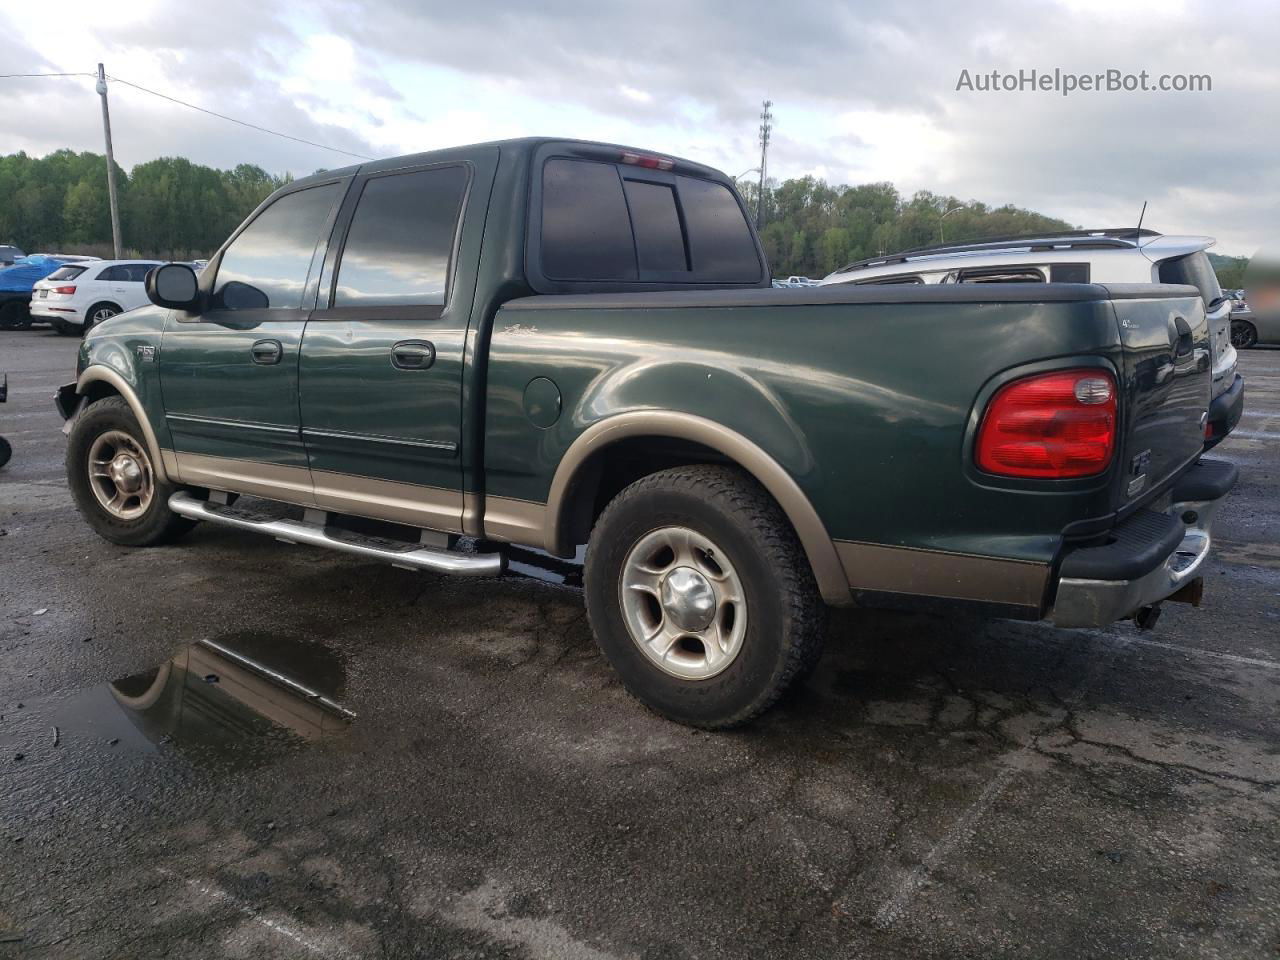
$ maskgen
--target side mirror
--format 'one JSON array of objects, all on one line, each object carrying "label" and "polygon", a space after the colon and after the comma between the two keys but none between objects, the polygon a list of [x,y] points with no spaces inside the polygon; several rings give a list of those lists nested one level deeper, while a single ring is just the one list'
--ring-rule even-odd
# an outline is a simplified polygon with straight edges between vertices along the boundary
[{"label": "side mirror", "polygon": [[148,272],[145,281],[145,291],[151,302],[157,305],[172,309],[189,309],[195,307],[199,298],[199,289],[196,275],[190,267],[184,264],[169,263],[159,266]]}]

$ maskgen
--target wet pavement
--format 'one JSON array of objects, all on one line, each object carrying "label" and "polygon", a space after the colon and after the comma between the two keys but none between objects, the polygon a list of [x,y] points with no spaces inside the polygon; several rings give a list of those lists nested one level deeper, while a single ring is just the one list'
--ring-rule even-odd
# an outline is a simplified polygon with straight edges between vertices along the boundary
[{"label": "wet pavement", "polygon": [[595,649],[575,590],[535,579],[444,580],[204,525],[177,546],[133,551],[98,541],[75,515],[62,478],[63,441],[50,396],[73,367],[76,342],[41,330],[0,333],[0,369],[10,372],[10,403],[0,406],[0,428],[16,451],[0,482],[0,957],[983,957],[1277,957],[1280,938],[1280,349],[1243,352],[1250,411],[1219,455],[1240,463],[1243,480],[1221,518],[1202,609],[1168,604],[1156,630],[1056,631],[1041,625],[889,612],[842,612],[833,617],[826,656],[808,685],[752,728],[728,734],[702,734],[663,722],[629,700]]}]

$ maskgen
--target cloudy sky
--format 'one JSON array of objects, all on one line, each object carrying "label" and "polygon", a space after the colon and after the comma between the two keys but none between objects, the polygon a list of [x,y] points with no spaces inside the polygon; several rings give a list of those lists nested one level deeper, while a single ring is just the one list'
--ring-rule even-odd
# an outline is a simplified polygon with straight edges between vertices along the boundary
[{"label": "cloudy sky", "polygon": [[[32,3],[0,6],[0,73],[93,70],[100,59],[111,74],[220,112],[345,150],[377,157],[503,137],[544,134],[608,140],[690,157],[736,174],[757,164],[756,127],[761,98],[776,101],[770,174],[782,178],[810,173],[840,184],[890,180],[905,192],[927,189],[994,204],[1012,202],[1086,226],[1130,225],[1148,200],[1147,224],[1165,232],[1214,234],[1220,253],[1247,254],[1280,237],[1280,21],[1273,2],[1134,0],[846,3],[810,0],[655,4],[573,0],[436,2],[432,0],[311,0],[301,3],[224,0],[217,2],[59,0],[55,15]],[[236,127],[115,83],[110,94],[117,159],[125,166],[174,153],[217,167],[246,162],[297,174],[346,164],[351,158]],[[102,149],[99,104],[90,79],[0,79],[0,152]],[[1076,73],[1210,74],[1211,92],[977,92],[956,90],[962,72],[1055,70]]]}]

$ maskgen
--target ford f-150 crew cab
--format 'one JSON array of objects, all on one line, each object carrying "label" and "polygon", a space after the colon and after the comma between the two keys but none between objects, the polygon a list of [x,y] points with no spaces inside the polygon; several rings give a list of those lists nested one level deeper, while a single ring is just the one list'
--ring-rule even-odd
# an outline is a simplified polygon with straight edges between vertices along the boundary
[{"label": "ford f-150 crew cab", "polygon": [[584,544],[587,612],[602,650],[635,696],[669,718],[717,728],[752,719],[817,661],[827,607],[920,598],[976,604],[996,614],[1077,627],[1150,616],[1163,599],[1197,600],[1213,517],[1236,476],[1231,464],[1200,459],[1212,377],[1204,304],[1194,287],[1025,284],[772,289],[766,259],[728,177],[695,163],[602,144],[530,138],[438,151],[318,174],[278,190],[251,215],[198,277],[184,265],[162,265],[146,278],[151,305],[103,322],[82,343],[76,381],[60,389],[70,488],[87,523],[112,542],[143,546],[175,538],[200,519],[433,572],[496,576],[515,546],[572,558]]}]

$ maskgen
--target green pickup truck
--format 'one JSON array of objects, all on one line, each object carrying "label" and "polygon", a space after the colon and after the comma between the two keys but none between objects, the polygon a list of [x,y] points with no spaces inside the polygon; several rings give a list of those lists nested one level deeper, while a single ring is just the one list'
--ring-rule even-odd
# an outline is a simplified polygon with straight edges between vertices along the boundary
[{"label": "green pickup truck", "polygon": [[147,276],[150,305],[97,326],[81,346],[76,381],[60,389],[70,488],[88,525],[111,542],[142,546],[170,540],[204,520],[430,572],[496,577],[514,548],[580,557],[589,619],[604,653],[638,699],[679,722],[718,729],[754,718],[817,662],[827,606],[937,601],[975,605],[995,615],[1087,627],[1130,617],[1149,626],[1163,599],[1197,601],[1213,516],[1237,476],[1231,464],[1201,459],[1211,380],[1209,334],[1199,293],[1191,287],[1010,284],[772,289],[766,258],[729,178],[696,163],[598,143],[531,138],[425,153],[315,175],[282,188],[257,209],[201,272],[166,264]]}]

